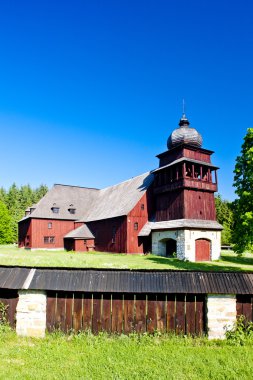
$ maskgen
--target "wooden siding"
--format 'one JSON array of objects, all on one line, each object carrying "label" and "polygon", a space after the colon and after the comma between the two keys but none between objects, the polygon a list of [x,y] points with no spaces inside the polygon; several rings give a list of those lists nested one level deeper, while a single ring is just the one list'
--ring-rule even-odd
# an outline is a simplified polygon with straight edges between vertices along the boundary
[{"label": "wooden siding", "polygon": [[[61,220],[51,219],[32,219],[31,223],[33,232],[31,248],[42,248],[47,249],[64,248],[64,236],[69,232],[74,229],[74,221]],[[46,236],[51,237],[55,237],[55,243],[44,243],[44,237]],[[48,228],[48,223],[52,223],[52,228]]]},{"label": "wooden siding", "polygon": [[91,222],[88,222],[87,225],[95,237],[95,250],[104,252],[127,253],[127,218],[124,216],[120,217]]},{"label": "wooden siding", "polygon": [[188,219],[214,220],[216,220],[216,215],[214,195],[213,193],[195,190],[191,190],[185,189],[184,192],[184,217]]},{"label": "wooden siding", "polygon": [[30,219],[26,219],[18,223],[18,244],[19,248],[31,248],[32,240],[32,230],[31,219],[29,218]]},{"label": "wooden siding", "polygon": [[47,307],[47,327],[48,331],[53,331],[56,329],[60,329],[66,332],[72,330],[78,331],[90,329],[95,334],[101,331],[106,331],[109,333],[121,333],[128,334],[132,332],[143,333],[147,332],[152,333],[156,331],[199,335],[205,332],[206,328],[205,317],[205,295],[181,294],[136,294],[106,293],[48,292]]},{"label": "wooden siding", "polygon": [[237,295],[237,305],[236,303],[237,311],[237,316],[243,315],[244,317],[245,315],[246,320],[249,321],[253,322],[253,295]]},{"label": "wooden siding", "polygon": [[10,326],[15,327],[16,321],[16,310],[18,299],[18,294],[17,290],[4,289],[0,289],[0,302],[4,304],[6,307],[6,313],[4,316],[0,311],[0,320],[2,320],[6,318],[6,321],[9,322]]},{"label": "wooden siding", "polygon": [[210,155],[214,152],[199,148],[194,148],[179,146],[181,147],[174,148],[156,156],[160,159],[159,166],[160,167],[164,166],[180,158],[184,157],[189,158],[208,163],[211,163],[211,159]]},{"label": "wooden siding", "polygon": [[[144,253],[145,245],[145,241],[143,247],[143,240],[138,238],[138,233],[148,221],[148,208],[151,207],[148,201],[149,194],[146,192],[139,201],[127,216],[127,253]],[[136,222],[139,228],[135,229],[135,226]]]},{"label": "wooden siding", "polygon": [[183,157],[185,157],[208,163],[211,163],[211,152],[207,152],[203,150],[199,149],[200,150],[193,150],[186,148],[184,148],[183,151]]},{"label": "wooden siding", "polygon": [[94,239],[75,239],[74,242],[74,250],[76,251],[83,252],[87,252],[93,250],[94,246]]},{"label": "wooden siding", "polygon": [[155,215],[156,219],[157,222],[162,221],[170,220],[181,219],[185,218],[184,207],[184,195],[183,190],[179,190],[172,192],[168,193],[164,193],[157,195],[156,200],[156,211]]}]

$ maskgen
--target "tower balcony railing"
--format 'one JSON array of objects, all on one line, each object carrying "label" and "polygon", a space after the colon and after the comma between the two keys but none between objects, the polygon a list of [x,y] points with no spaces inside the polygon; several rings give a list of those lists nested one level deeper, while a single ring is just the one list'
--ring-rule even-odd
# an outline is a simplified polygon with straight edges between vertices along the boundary
[{"label": "tower balcony railing", "polygon": [[198,179],[190,178],[184,177],[186,178],[181,178],[173,180],[170,182],[164,185],[155,185],[154,192],[155,193],[161,193],[175,190],[176,189],[185,188],[202,190],[206,191],[215,192],[217,191],[217,183],[215,183],[208,181]]}]

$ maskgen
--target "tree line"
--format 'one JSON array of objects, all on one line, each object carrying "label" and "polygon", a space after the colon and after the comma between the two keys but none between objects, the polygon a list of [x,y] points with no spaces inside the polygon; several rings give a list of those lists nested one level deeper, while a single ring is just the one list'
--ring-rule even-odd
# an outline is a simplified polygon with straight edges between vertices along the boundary
[{"label": "tree line", "polygon": [[5,244],[14,243],[18,241],[18,222],[25,214],[25,210],[29,207],[36,203],[45,195],[48,190],[47,186],[41,184],[38,188],[32,189],[30,185],[26,185],[19,187],[14,184],[7,190],[2,187],[0,189],[0,244]]}]

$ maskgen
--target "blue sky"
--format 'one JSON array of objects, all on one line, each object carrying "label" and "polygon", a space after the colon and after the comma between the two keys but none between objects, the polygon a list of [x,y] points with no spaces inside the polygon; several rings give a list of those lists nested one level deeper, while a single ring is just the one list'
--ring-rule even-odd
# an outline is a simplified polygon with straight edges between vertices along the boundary
[{"label": "blue sky", "polygon": [[219,191],[225,199],[234,200],[233,179],[233,168],[247,129],[252,126],[253,84],[253,25],[252,21],[253,5],[252,0],[194,0],[188,1],[164,0],[120,0],[24,1],[13,0],[0,3],[0,128],[1,132],[0,149],[0,186],[8,187],[15,181],[18,185],[30,183],[34,187],[43,183],[50,186],[54,183],[60,183],[102,188],[117,183],[157,167],[158,161],[155,156],[166,149],[166,141],[173,129],[177,127],[182,111],[182,98],[186,100],[186,113],[191,123],[203,136],[203,147],[214,150],[213,163],[220,167],[219,176]]}]

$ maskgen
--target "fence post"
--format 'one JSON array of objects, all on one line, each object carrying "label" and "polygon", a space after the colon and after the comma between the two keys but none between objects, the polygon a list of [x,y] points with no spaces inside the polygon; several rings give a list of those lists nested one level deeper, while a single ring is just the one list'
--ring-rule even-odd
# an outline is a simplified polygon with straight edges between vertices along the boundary
[{"label": "fence post", "polygon": [[41,338],[45,336],[46,324],[46,305],[47,301],[46,292],[42,291],[28,290],[19,290],[19,300],[17,305],[16,322],[16,331],[18,335],[34,337],[38,337]]},{"label": "fence post", "polygon": [[226,330],[231,329],[236,320],[236,295],[218,294],[207,294],[207,321],[208,339],[224,339],[225,337]]}]

